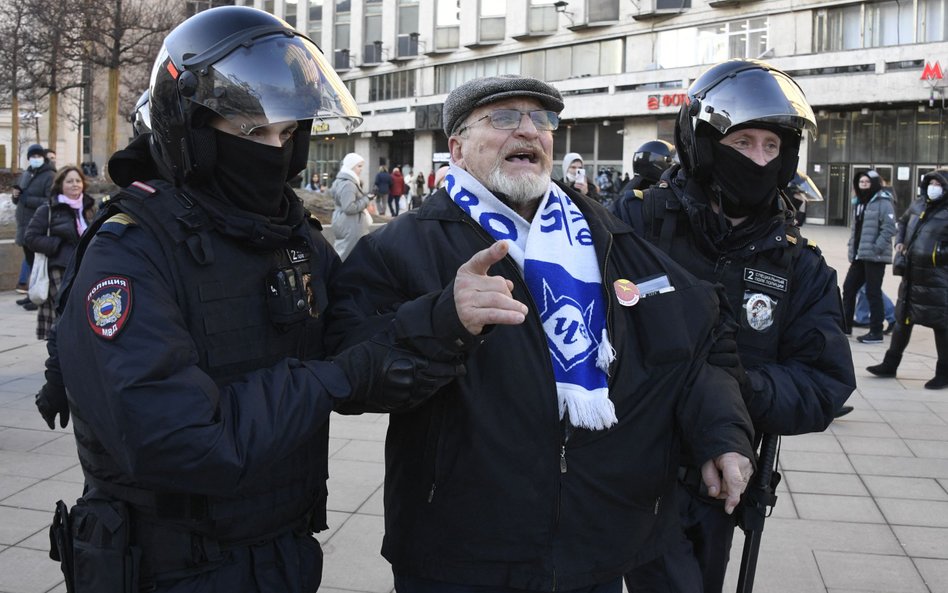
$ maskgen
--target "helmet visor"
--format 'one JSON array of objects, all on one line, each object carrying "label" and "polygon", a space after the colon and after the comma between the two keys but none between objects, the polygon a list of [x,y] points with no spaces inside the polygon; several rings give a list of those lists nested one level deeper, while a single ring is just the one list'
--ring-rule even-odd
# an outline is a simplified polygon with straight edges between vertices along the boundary
[{"label": "helmet visor", "polygon": [[824,201],[822,194],[810,177],[802,172],[798,172],[796,176],[792,180],[790,188],[796,193],[802,194],[806,201],[815,202],[819,202]]},{"label": "helmet visor", "polygon": [[767,123],[802,131],[807,130],[815,138],[817,129],[815,116],[799,86],[783,72],[755,67],[719,79],[706,88],[694,90],[688,94],[701,100],[702,108],[696,115],[697,119],[706,122],[725,135],[735,126],[755,122]]},{"label": "helmet visor", "polygon": [[260,126],[281,122],[311,119],[319,120],[340,118],[350,133],[362,123],[363,117],[352,96],[315,44],[303,36],[276,34],[260,38],[239,46],[224,57],[199,72],[197,90],[190,99],[234,123],[247,135]]}]

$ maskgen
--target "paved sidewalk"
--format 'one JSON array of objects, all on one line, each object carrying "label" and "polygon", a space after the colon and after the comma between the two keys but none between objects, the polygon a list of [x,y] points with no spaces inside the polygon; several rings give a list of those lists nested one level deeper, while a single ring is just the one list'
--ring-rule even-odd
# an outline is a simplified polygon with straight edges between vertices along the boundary
[{"label": "paved sidewalk", "polygon": [[[921,385],[934,375],[935,355],[931,330],[917,327],[896,380],[872,378],[863,368],[881,360],[886,345],[852,344],[859,387],[850,400],[857,409],[822,434],[785,438],[780,459],[784,477],[775,514],[766,524],[756,585],[758,591],[772,593],[948,593],[948,391],[926,391]],[[34,408],[33,395],[41,385],[45,345],[34,339],[35,315],[16,306],[14,292],[0,292],[0,593],[65,592],[58,566],[47,558],[47,528],[55,500],[73,501],[81,492],[82,477],[77,461],[71,428],[49,431]],[[379,553],[383,529],[382,514],[383,444],[387,422],[386,416],[369,415],[360,417],[333,416],[330,472],[329,531],[320,535],[326,557],[322,591],[384,593],[392,590],[391,572]],[[845,251],[848,229],[807,226],[804,234],[815,239],[842,277],[847,269]],[[743,539],[737,535],[727,590],[732,592]],[[887,276],[884,287],[888,296],[895,298],[897,280]]]}]

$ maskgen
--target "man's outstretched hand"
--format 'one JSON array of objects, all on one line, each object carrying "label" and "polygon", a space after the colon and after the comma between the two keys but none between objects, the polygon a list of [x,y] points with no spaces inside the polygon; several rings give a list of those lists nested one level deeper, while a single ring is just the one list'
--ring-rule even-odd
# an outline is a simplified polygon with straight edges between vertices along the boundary
[{"label": "man's outstretched hand", "polygon": [[527,306],[512,297],[513,283],[503,277],[487,275],[489,268],[507,255],[509,247],[506,241],[499,241],[477,253],[458,269],[454,287],[455,306],[460,320],[467,331],[473,335],[479,335],[488,324],[517,325],[524,321],[528,310]]}]

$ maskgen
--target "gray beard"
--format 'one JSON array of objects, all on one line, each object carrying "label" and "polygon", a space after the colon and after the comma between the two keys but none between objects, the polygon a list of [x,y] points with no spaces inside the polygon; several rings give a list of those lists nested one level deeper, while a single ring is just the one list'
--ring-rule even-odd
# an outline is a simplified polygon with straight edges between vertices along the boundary
[{"label": "gray beard", "polygon": [[496,193],[504,194],[509,201],[518,205],[524,205],[539,199],[545,195],[549,188],[551,181],[549,174],[530,174],[514,177],[504,175],[500,168],[494,168],[484,184],[487,189]]}]

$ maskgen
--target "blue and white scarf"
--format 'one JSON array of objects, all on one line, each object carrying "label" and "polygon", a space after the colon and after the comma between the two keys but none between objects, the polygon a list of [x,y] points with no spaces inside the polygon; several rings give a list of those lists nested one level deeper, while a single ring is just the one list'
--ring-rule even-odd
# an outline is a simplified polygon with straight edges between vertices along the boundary
[{"label": "blue and white scarf", "polygon": [[614,406],[608,396],[608,367],[616,356],[607,335],[605,302],[601,275],[591,233],[583,215],[568,196],[552,182],[531,223],[527,221],[502,202],[467,172],[452,164],[446,177],[447,190],[453,201],[484,228],[494,239],[509,241],[510,255],[518,265],[539,312],[550,350],[561,419],[568,410],[570,422],[576,426],[593,430],[606,429],[617,422]]}]

